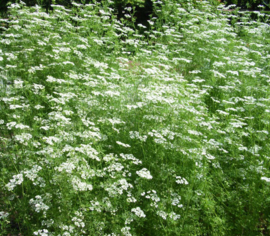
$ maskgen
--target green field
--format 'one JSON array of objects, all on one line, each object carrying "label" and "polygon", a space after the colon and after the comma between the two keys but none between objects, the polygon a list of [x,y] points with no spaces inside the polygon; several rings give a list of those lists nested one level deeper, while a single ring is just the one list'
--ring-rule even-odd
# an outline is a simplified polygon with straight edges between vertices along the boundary
[{"label": "green field", "polygon": [[75,3],[71,9],[56,4],[48,14],[40,7],[26,7],[23,3],[10,5],[8,18],[0,19],[0,229],[0,235],[41,236],[109,235],[186,236],[270,235],[270,33],[269,16],[261,12],[241,12],[233,8],[212,5],[207,1],[197,1],[196,6],[188,0],[181,4],[172,0],[154,1],[154,14],[146,24],[136,24],[135,13],[126,8],[122,19],[118,20],[110,0],[100,3],[83,5]]}]

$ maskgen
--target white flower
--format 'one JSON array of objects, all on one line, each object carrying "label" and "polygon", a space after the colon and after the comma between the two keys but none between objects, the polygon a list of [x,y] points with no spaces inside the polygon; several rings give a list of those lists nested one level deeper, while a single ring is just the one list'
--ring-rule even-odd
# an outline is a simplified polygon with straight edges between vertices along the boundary
[{"label": "white flower", "polygon": [[41,90],[45,88],[46,87],[40,84],[35,84],[34,82],[33,86],[35,90]]},{"label": "white flower", "polygon": [[147,138],[147,136],[145,135],[141,136],[139,132],[137,131],[130,131],[129,134],[131,139],[138,139],[143,142],[145,142]]},{"label": "white flower", "polygon": [[189,184],[187,180],[186,179],[179,176],[176,176],[176,180],[177,178],[176,183],[179,184],[183,184],[188,185]]},{"label": "white flower", "polygon": [[270,182],[270,178],[265,177],[261,177],[261,180],[265,180],[266,182]]},{"label": "white flower", "polygon": [[193,74],[197,74],[202,72],[199,70],[192,70],[194,71],[189,71],[189,73]]},{"label": "white flower", "polygon": [[105,188],[105,189],[109,194],[111,196],[115,196],[120,194],[121,195],[123,194],[124,190],[127,191],[129,187],[130,188],[132,188],[134,187],[125,180],[127,179],[121,179],[117,181],[111,185]]},{"label": "white flower", "polygon": [[106,171],[107,170],[109,172],[113,172],[115,171],[120,172],[123,168],[124,170],[124,166],[120,163],[113,163],[108,167],[103,169]]},{"label": "white flower", "polygon": [[48,126],[41,126],[40,129],[49,130],[51,128]]},{"label": "white flower", "polygon": [[16,124],[16,122],[11,122],[6,124],[7,128],[7,129],[11,130]]},{"label": "white flower", "polygon": [[63,63],[64,65],[71,64],[69,65],[74,65],[74,63],[69,61],[64,61]]},{"label": "white flower", "polygon": [[34,106],[34,108],[38,110],[44,108],[44,106],[42,106],[38,104],[39,105]]},{"label": "white flower", "polygon": [[147,27],[141,24],[139,24],[136,26],[143,28],[147,28]]},{"label": "white flower", "polygon": [[119,141],[116,141],[117,144],[124,147],[128,148],[131,147],[129,144],[126,144]]},{"label": "white flower", "polygon": [[90,184],[86,184],[88,183],[83,182],[77,177],[73,177],[72,182],[72,183],[74,190],[79,191],[85,191],[90,190],[90,192],[93,188],[94,187]]},{"label": "white flower", "polygon": [[57,80],[57,79],[51,76],[47,76],[47,80],[45,81],[50,82],[56,82]]},{"label": "white flower", "polygon": [[34,181],[36,179],[38,175],[37,176],[38,172],[42,169],[40,166],[36,165],[34,165],[32,169],[24,171],[25,176],[31,180]]},{"label": "white flower", "polygon": [[76,151],[86,155],[87,157],[95,160],[100,161],[100,158],[98,156],[98,151],[94,149],[91,145],[92,144],[81,144],[80,147],[76,147],[75,150]]},{"label": "white flower", "polygon": [[137,202],[137,200],[133,197],[128,197],[127,200],[127,202]]},{"label": "white flower", "polygon": [[188,130],[188,133],[193,135],[198,136],[202,135],[202,133],[194,130]]},{"label": "white flower", "polygon": [[83,219],[79,219],[78,217],[73,217],[72,220],[77,227],[79,227],[84,228],[85,227],[85,223],[81,220]]},{"label": "white flower", "polygon": [[210,70],[214,73],[214,77],[221,78],[226,78],[226,76],[225,76],[221,73],[215,70]]},{"label": "white flower", "polygon": [[121,229],[121,233],[122,232],[124,236],[131,236],[133,235],[129,232],[130,228],[131,227],[125,227]]},{"label": "white flower", "polygon": [[125,7],[125,10],[130,11],[133,9],[130,7]]},{"label": "white flower", "polygon": [[167,217],[167,213],[163,211],[158,211],[157,214],[158,215],[164,219],[165,221]]},{"label": "white flower", "polygon": [[112,153],[105,155],[103,158],[103,160],[106,162],[108,162],[115,159],[114,155],[112,154],[114,153]]},{"label": "white flower", "polygon": [[11,191],[17,186],[15,185],[20,185],[23,181],[23,175],[21,174],[17,174],[19,175],[14,175],[13,177],[8,184],[6,184],[7,189],[10,191]]},{"label": "white flower", "polygon": [[73,169],[77,168],[76,167],[72,162],[66,162],[62,163],[59,167],[55,167],[55,170],[59,170],[57,171],[62,172],[64,170],[68,173],[72,173]]},{"label": "white flower", "polygon": [[35,199],[30,199],[29,204],[32,205],[32,206],[36,212],[45,211],[47,211],[49,209],[49,205],[48,207],[47,205],[43,203],[43,200],[41,196],[39,195],[35,196]]},{"label": "white flower", "polygon": [[17,88],[22,88],[23,86],[24,81],[20,80],[14,80],[14,87]]},{"label": "white flower", "polygon": [[120,186],[121,184],[121,188],[124,190],[128,190],[129,187],[132,187],[132,185],[128,183],[126,179],[120,179],[118,182]]},{"label": "white flower", "polygon": [[49,231],[47,229],[44,229],[36,231],[32,234],[36,235],[45,236],[49,236]]},{"label": "white flower", "polygon": [[150,173],[150,171],[145,168],[141,169],[140,171],[136,171],[136,172],[141,178],[152,179],[153,178]]},{"label": "white flower", "polygon": [[210,160],[216,159],[215,158],[213,155],[209,154],[205,154],[205,157]]},{"label": "white flower", "polygon": [[19,105],[10,105],[10,109],[13,110],[19,108],[23,108],[23,106]]},{"label": "white flower", "polygon": [[109,90],[105,92],[105,94],[111,97],[116,96],[120,96],[120,93],[117,91],[113,91]]},{"label": "white flower", "polygon": [[87,46],[85,45],[77,45],[77,48],[82,49],[87,49]]},{"label": "white flower", "polygon": [[174,220],[176,221],[176,220],[180,219],[180,215],[177,214],[173,212],[171,212],[170,214],[169,212],[169,217]]},{"label": "white flower", "polygon": [[141,211],[140,207],[135,207],[137,208],[132,208],[131,212],[135,213],[135,215],[141,218],[145,218],[146,216],[142,210]]},{"label": "white flower", "polygon": [[120,155],[123,159],[128,160],[132,160],[132,163],[136,165],[141,164],[142,164],[142,161],[141,161],[133,156],[132,154],[125,154],[121,153]]},{"label": "white flower", "polygon": [[0,219],[4,219],[8,217],[9,215],[9,213],[1,211],[0,214]]},{"label": "white flower", "polygon": [[60,141],[60,139],[56,137],[52,136],[48,136],[50,137],[43,137],[43,139],[47,144],[52,145],[55,143],[61,142]]}]

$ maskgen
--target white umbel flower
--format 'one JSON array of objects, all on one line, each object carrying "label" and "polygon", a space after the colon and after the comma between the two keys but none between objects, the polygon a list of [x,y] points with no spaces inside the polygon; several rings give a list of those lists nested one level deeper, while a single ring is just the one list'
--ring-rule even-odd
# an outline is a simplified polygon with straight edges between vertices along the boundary
[{"label": "white umbel flower", "polygon": [[136,172],[141,178],[152,179],[153,178],[151,174],[150,175],[150,171],[145,168],[141,169],[140,171],[136,171]]},{"label": "white umbel flower", "polygon": [[134,208],[130,211],[136,214],[135,215],[141,218],[145,218],[146,216],[142,210],[141,211],[140,207],[135,207],[137,208]]},{"label": "white umbel flower", "polygon": [[265,177],[261,177],[261,180],[265,180],[266,182],[270,182],[270,178]]}]

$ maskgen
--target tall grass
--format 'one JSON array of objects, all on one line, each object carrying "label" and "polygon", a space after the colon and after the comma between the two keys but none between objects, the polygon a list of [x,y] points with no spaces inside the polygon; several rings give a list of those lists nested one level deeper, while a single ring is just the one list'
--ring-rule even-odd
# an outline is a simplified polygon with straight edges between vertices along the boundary
[{"label": "tall grass", "polygon": [[132,14],[126,8],[126,19],[118,21],[109,0],[101,3],[83,5],[74,3],[72,10],[56,4],[48,15],[39,7],[25,7],[23,2],[9,6],[9,20],[1,19],[3,32],[0,37],[0,122],[1,126],[0,145],[0,212],[1,234],[42,235],[236,235],[261,235],[269,233],[269,190],[270,175],[269,168],[270,90],[270,29],[267,17],[258,12],[258,21],[253,21],[248,14],[213,6],[206,1],[201,1],[194,5],[189,1],[180,4],[175,1],[164,0],[161,8],[157,0],[154,5],[156,15],[146,25],[136,25]]}]

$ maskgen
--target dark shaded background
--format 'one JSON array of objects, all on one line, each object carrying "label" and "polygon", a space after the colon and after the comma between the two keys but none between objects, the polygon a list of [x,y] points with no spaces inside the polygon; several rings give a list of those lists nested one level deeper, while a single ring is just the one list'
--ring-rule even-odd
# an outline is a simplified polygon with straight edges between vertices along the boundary
[{"label": "dark shaded background", "polygon": [[[217,1],[222,2],[227,5],[234,4],[235,4],[243,9],[254,10],[258,10],[257,6],[260,5],[264,5],[266,8],[266,10],[269,10],[270,2],[270,0],[211,0],[213,1]],[[145,0],[145,2],[144,7],[140,6],[136,6],[136,11],[137,11],[139,15],[145,15],[145,13],[151,14],[152,12],[152,1],[150,0]],[[114,0],[115,4],[115,8],[118,10],[118,14],[121,14],[121,9],[125,7],[127,4],[131,5],[125,0]],[[7,3],[9,2],[14,3],[19,0],[0,0],[0,11],[3,12],[7,11]],[[70,6],[71,4],[71,0],[55,0],[56,4],[58,4],[66,6]],[[49,10],[52,2],[52,0],[43,0],[43,7]],[[38,0],[24,0],[25,4],[29,6],[33,6],[37,4]],[[82,2],[87,3],[91,3],[94,1],[92,0],[83,0],[85,1],[78,0],[73,0],[76,2],[80,3]],[[187,1],[185,0],[179,0],[179,3],[183,2],[183,3]],[[103,1],[101,0],[97,0],[98,2]]]}]

